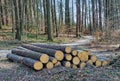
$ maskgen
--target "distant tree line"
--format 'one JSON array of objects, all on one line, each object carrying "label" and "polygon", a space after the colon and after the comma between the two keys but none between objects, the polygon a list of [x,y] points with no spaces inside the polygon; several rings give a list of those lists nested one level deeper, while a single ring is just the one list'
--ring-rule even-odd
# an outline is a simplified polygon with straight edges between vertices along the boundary
[{"label": "distant tree line", "polygon": [[25,32],[27,36],[27,31],[29,31],[29,29],[34,30],[35,30],[36,34],[36,39],[39,34],[39,33],[43,33],[47,35],[48,35],[48,40],[52,40],[54,36],[55,37],[58,37],[61,32],[61,29],[65,29],[69,31],[70,30],[74,29],[76,37],[80,37],[82,33],[87,32],[90,34],[91,34],[97,31],[104,31],[107,29],[111,30],[115,30],[120,28],[120,23],[119,25],[120,19],[120,0],[0,0],[0,29],[2,29],[5,27],[3,26],[11,27],[15,39],[21,40],[22,35],[23,35]]}]

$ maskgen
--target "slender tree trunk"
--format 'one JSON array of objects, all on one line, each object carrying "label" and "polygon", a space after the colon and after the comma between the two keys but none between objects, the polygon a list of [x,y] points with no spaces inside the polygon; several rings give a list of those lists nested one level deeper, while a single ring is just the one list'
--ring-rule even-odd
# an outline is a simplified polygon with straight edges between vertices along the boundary
[{"label": "slender tree trunk", "polygon": [[5,13],[5,25],[8,26],[8,9],[7,0],[4,0],[5,9],[4,7]]},{"label": "slender tree trunk", "polygon": [[92,0],[92,24],[95,32],[96,29],[95,22],[95,5],[94,0]]},{"label": "slender tree trunk", "polygon": [[77,13],[76,22],[77,22],[76,25],[76,37],[79,37],[80,36],[79,32],[80,34],[79,29],[80,31],[79,27],[80,29],[80,0],[77,0],[76,3],[76,10],[77,8],[76,12],[77,10],[76,15]]},{"label": "slender tree trunk", "polygon": [[59,33],[58,30],[57,20],[56,13],[56,4],[55,0],[53,0],[54,4],[54,14],[55,12],[54,16],[56,29],[56,36],[57,38]]},{"label": "slender tree trunk", "polygon": [[48,40],[52,41],[52,37],[51,28],[50,15],[50,1],[48,0],[46,0],[46,7],[47,11],[46,9],[47,13],[47,28]]},{"label": "slender tree trunk", "polygon": [[69,29],[70,26],[70,21],[69,8],[69,0],[65,0],[65,23]]},{"label": "slender tree trunk", "polygon": [[91,21],[91,7],[90,6],[91,0],[89,0],[89,21],[90,25],[89,26],[90,34],[92,34],[92,30]]},{"label": "slender tree trunk", "polygon": [[18,6],[18,0],[13,0],[13,1],[15,8],[15,18],[16,22],[15,20],[16,30],[16,34],[15,39],[21,40],[20,28],[19,23],[19,19]]},{"label": "slender tree trunk", "polygon": [[46,0],[43,0],[43,4],[44,12],[44,19],[45,31],[45,35],[47,32],[47,17],[46,4]]},{"label": "slender tree trunk", "polygon": [[102,3],[101,5],[102,0],[98,0],[99,6],[99,28],[102,32],[102,14],[101,16],[102,8]]}]

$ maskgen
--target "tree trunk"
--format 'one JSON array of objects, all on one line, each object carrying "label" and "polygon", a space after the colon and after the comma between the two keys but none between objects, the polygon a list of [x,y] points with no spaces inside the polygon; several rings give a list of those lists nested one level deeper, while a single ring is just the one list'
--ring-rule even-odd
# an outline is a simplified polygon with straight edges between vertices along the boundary
[{"label": "tree trunk", "polygon": [[13,0],[13,3],[15,7],[15,20],[16,30],[16,34],[15,39],[21,40],[20,28],[19,24],[19,20],[18,7],[18,0]]},{"label": "tree trunk", "polygon": [[52,41],[53,40],[52,37],[51,28],[50,15],[50,1],[48,0],[46,0],[46,6],[47,12],[46,10],[47,14],[47,28],[48,40]]},{"label": "tree trunk", "polygon": [[76,37],[79,37],[80,35],[80,30],[79,32],[80,28],[80,0],[77,0],[76,3],[76,8],[77,8],[76,12],[77,10],[76,15],[77,13],[76,22],[77,22],[76,25]]},{"label": "tree trunk", "polygon": [[101,14],[102,10],[102,6],[101,1],[103,0],[98,0],[99,6],[99,28],[102,32],[102,15]]}]

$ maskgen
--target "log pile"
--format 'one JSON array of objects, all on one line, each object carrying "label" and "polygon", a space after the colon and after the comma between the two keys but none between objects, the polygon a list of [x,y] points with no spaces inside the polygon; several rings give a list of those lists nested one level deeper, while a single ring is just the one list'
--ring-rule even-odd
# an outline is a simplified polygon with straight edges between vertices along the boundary
[{"label": "log pile", "polygon": [[15,61],[26,65],[34,69],[35,70],[42,70],[44,68],[51,69],[57,66],[61,66],[75,68],[73,69],[80,68],[82,69],[88,65],[99,67],[108,65],[109,63],[109,61],[107,60],[101,60],[96,57],[96,55],[91,55],[91,51],[89,50],[84,50],[80,52],[77,51],[72,49],[72,48],[68,46],[64,46],[49,44],[26,44],[22,45],[22,46],[12,50],[11,53],[7,54],[7,58],[13,61]]}]

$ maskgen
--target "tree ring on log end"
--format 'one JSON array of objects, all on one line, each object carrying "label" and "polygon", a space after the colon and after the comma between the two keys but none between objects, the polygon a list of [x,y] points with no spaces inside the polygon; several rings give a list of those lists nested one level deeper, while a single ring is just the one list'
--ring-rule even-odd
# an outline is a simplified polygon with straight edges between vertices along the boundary
[{"label": "tree ring on log end", "polygon": [[48,62],[46,65],[47,70],[48,69],[52,69],[53,67],[53,63],[52,62]]},{"label": "tree ring on log end", "polygon": [[60,61],[64,59],[64,55],[62,51],[56,51],[55,56],[56,59]]},{"label": "tree ring on log end", "polygon": [[97,59],[96,55],[92,55],[91,58],[92,62],[95,62]]},{"label": "tree ring on log end", "polygon": [[58,62],[56,58],[55,57],[52,61],[53,65],[54,64]]},{"label": "tree ring on log end", "polygon": [[68,46],[65,48],[65,52],[67,53],[71,53],[72,48]]},{"label": "tree ring on log end", "polygon": [[95,63],[96,67],[100,67],[102,64],[103,63],[99,60],[98,59]]},{"label": "tree ring on log end", "polygon": [[88,60],[87,63],[88,64],[93,65],[93,64],[92,60]]},{"label": "tree ring on log end", "polygon": [[70,54],[66,54],[66,55],[65,59],[69,61],[72,60],[72,56]]},{"label": "tree ring on log end", "polygon": [[80,65],[80,69],[83,69],[86,65],[86,63],[82,62]]},{"label": "tree ring on log end", "polygon": [[71,63],[70,62],[66,62],[65,66],[68,67],[72,66],[71,65]]},{"label": "tree ring on log end", "polygon": [[43,68],[43,64],[40,62],[35,62],[33,68],[36,70],[41,70]]},{"label": "tree ring on log end", "polygon": [[74,57],[72,61],[73,61],[73,64],[78,65],[80,63],[80,59],[78,57]]},{"label": "tree ring on log end", "polygon": [[61,65],[61,62],[57,61],[59,62],[55,63],[55,66],[57,66]]},{"label": "tree ring on log end", "polygon": [[40,58],[40,61],[43,63],[47,63],[49,60],[49,56],[46,54],[42,54]]},{"label": "tree ring on log end", "polygon": [[73,56],[76,56],[78,52],[75,50],[73,50],[72,53]]}]

